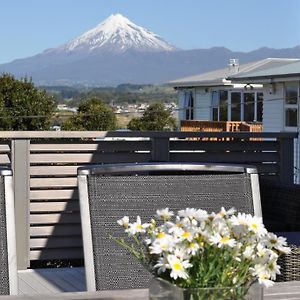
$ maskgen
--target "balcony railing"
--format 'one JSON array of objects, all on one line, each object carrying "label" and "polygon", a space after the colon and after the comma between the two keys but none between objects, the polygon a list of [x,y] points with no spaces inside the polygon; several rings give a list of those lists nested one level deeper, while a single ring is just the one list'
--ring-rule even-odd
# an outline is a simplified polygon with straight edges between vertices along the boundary
[{"label": "balcony railing", "polygon": [[258,122],[252,123],[237,121],[209,121],[187,120],[182,120],[181,123],[181,131],[189,131],[212,132],[248,132],[262,132],[263,127],[262,123]]},{"label": "balcony railing", "polygon": [[131,162],[167,161],[180,162],[203,162],[236,163],[257,165],[260,175],[288,184],[293,182],[293,139],[297,137],[297,133],[225,132],[6,132],[0,132],[0,163],[13,168],[15,189],[18,260],[19,269],[26,269],[32,260],[74,259],[83,258],[76,172],[79,166],[96,164]]}]

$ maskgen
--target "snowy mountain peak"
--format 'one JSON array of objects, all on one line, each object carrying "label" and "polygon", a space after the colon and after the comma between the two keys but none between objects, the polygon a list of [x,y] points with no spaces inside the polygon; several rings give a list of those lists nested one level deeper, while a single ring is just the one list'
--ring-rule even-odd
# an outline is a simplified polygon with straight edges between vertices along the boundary
[{"label": "snowy mountain peak", "polygon": [[146,29],[135,24],[121,14],[116,14],[110,16],[97,26],[59,48],[59,50],[63,50],[68,52],[79,51],[86,51],[105,50],[118,53],[123,52],[129,49],[133,49],[139,51],[149,51],[153,52],[166,51],[172,51],[177,49],[175,47],[169,44],[157,35],[151,32]]}]

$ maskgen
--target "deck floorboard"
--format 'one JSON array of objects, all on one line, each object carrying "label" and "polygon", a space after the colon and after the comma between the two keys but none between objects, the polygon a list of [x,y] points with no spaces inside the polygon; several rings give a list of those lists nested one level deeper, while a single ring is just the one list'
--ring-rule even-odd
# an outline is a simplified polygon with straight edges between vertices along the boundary
[{"label": "deck floorboard", "polygon": [[85,276],[84,268],[49,268],[47,269],[37,269],[23,270],[18,272],[19,282],[19,294],[54,294],[64,292],[77,292],[86,291]]}]

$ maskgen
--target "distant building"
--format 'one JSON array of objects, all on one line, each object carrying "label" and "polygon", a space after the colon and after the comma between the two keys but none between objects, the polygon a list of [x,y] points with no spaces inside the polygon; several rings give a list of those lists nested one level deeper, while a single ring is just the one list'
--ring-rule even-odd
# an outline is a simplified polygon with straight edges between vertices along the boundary
[{"label": "distant building", "polygon": [[[240,65],[237,60],[231,60],[227,68],[172,81],[168,83],[178,91],[179,105],[179,120],[227,121],[263,122],[263,131],[267,132],[300,131],[300,59],[268,58],[261,60],[246,64]],[[300,184],[300,139],[295,140],[295,146],[294,151],[295,181]]]},{"label": "distant building", "polygon": [[179,120],[186,120],[223,121],[263,122],[263,85],[260,83],[250,85],[245,82],[232,82],[229,78],[230,76],[241,75],[255,71],[263,70],[278,66],[286,65],[298,61],[294,59],[268,58],[262,60],[240,65],[237,59],[231,59],[227,68],[217,70],[168,82],[168,85],[172,86],[178,91],[179,109]]},{"label": "distant building", "polygon": [[284,65],[261,70],[256,70],[243,74],[237,74],[229,78],[234,82],[243,82],[249,84],[263,84],[264,99],[263,106],[263,121],[264,131],[269,132],[278,132],[293,131],[298,132],[298,138],[295,142],[294,148],[295,158],[294,156],[295,176],[295,181],[300,184],[300,61],[298,60],[291,63],[284,64]]}]

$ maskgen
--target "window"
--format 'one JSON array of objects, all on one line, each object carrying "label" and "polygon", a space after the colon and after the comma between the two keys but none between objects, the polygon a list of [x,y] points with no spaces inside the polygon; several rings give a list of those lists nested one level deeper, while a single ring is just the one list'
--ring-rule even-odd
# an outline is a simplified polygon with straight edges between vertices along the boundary
[{"label": "window", "polygon": [[212,94],[212,120],[215,121],[227,121],[228,117],[227,115],[228,113],[228,92],[223,90],[219,90],[221,91],[213,91]]},{"label": "window", "polygon": [[[235,121],[258,122],[262,122],[263,97],[263,93],[259,92],[249,92],[239,91],[229,92],[225,90],[221,90],[217,91],[212,91],[212,120],[215,121],[228,121],[226,120]],[[231,104],[229,106],[229,98]]]},{"label": "window", "polygon": [[255,119],[255,93],[244,93],[244,121],[253,122]]},{"label": "window", "polygon": [[220,91],[220,107],[219,120],[222,121],[227,121],[228,119],[228,91]]},{"label": "window", "polygon": [[288,127],[297,127],[298,125],[298,83],[286,83],[285,88],[285,126]]},{"label": "window", "polygon": [[257,93],[256,108],[256,119],[255,117],[254,121],[261,122],[262,122],[263,112],[263,93]]},{"label": "window", "polygon": [[212,120],[215,121],[219,121],[219,106],[220,104],[219,91],[213,91],[212,94]]},{"label": "window", "polygon": [[241,119],[241,93],[239,92],[232,92],[231,95],[231,121],[240,121]]},{"label": "window", "polygon": [[185,120],[193,120],[194,118],[194,96],[192,91],[185,91],[184,98],[185,117]]}]

